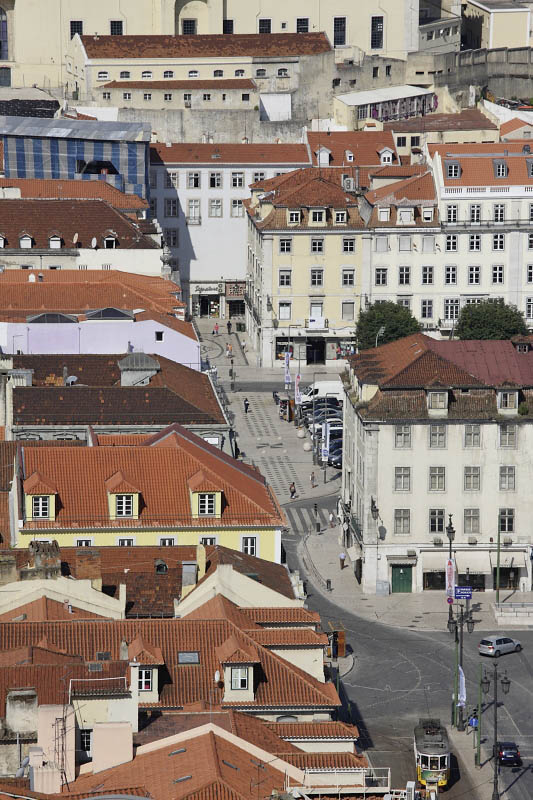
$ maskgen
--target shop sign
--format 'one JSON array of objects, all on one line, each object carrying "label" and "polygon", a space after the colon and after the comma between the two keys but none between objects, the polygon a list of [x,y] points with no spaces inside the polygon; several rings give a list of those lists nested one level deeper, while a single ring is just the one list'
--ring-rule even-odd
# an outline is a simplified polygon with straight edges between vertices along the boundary
[{"label": "shop sign", "polygon": [[219,295],[219,285],[217,284],[215,285],[195,285],[193,293],[196,294],[214,294]]},{"label": "shop sign", "polygon": [[232,299],[243,299],[245,294],[246,282],[232,282],[226,281],[225,286],[225,294],[227,298]]}]

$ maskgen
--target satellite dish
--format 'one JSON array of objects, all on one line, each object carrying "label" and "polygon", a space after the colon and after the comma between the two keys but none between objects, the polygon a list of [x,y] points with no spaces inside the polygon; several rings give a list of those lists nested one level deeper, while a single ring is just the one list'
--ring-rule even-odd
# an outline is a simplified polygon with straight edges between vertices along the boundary
[{"label": "satellite dish", "polygon": [[66,386],[71,386],[76,383],[78,379],[77,376],[72,375],[67,377],[65,382]]},{"label": "satellite dish", "polygon": [[36,281],[36,278],[34,273],[30,273],[28,279],[28,281],[33,283],[34,282]]},{"label": "satellite dish", "polygon": [[216,670],[214,676],[214,681],[215,683],[219,683],[220,681],[220,671],[218,670]]},{"label": "satellite dish", "polygon": [[79,236],[78,232],[76,232],[73,237],[73,244],[76,244],[78,241]]},{"label": "satellite dish", "polygon": [[91,247],[94,249],[96,249],[97,244],[97,240],[96,237],[93,237],[91,241]]}]

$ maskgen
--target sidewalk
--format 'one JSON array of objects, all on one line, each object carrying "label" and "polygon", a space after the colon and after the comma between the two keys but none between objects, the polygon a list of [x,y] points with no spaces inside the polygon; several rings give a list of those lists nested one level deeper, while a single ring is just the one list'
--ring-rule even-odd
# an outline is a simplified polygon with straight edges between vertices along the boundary
[{"label": "sidewalk", "polygon": [[[447,729],[450,742],[451,750],[457,759],[461,778],[467,776],[470,784],[476,793],[470,796],[480,800],[491,800],[493,785],[493,768],[492,761],[487,756],[482,745],[481,757],[482,763],[481,768],[476,767],[474,761],[474,737],[473,733],[460,732],[448,726]],[[455,797],[464,797],[463,781],[461,781],[450,788],[449,793],[450,800],[454,800]],[[453,791],[457,786],[457,794]]]},{"label": "sidewalk", "polygon": [[[394,627],[430,631],[445,631],[448,617],[448,607],[444,591],[430,591],[406,594],[391,594],[387,596],[364,595],[354,575],[353,567],[347,558],[345,568],[340,571],[339,554],[343,549],[341,545],[341,530],[339,526],[332,529],[328,528],[320,534],[312,534],[298,543],[298,553],[301,561],[305,560],[309,567],[308,576],[315,588],[331,602],[369,621],[377,621]],[[494,616],[495,591],[475,592],[471,605],[477,630],[495,632],[499,629]],[[533,602],[533,592],[521,592],[510,599],[516,602]],[[331,591],[326,590],[324,582],[331,579]],[[500,591],[500,599],[503,603],[508,593]],[[315,580],[314,569],[322,580]],[[511,629],[518,630],[518,626]]]}]

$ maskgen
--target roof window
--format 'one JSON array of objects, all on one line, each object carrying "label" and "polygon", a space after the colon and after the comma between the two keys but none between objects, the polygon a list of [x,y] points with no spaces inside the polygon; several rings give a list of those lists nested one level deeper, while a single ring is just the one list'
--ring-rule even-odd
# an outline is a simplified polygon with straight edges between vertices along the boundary
[{"label": "roof window", "polygon": [[494,160],[493,162],[494,176],[497,178],[504,178],[508,176],[508,167],[507,163],[503,160]]},{"label": "roof window", "polygon": [[452,179],[456,179],[460,178],[460,172],[461,174],[460,165],[458,161],[449,161],[445,162],[446,174],[447,178]]},{"label": "roof window", "polygon": [[199,664],[199,651],[179,651],[178,654],[178,664]]}]

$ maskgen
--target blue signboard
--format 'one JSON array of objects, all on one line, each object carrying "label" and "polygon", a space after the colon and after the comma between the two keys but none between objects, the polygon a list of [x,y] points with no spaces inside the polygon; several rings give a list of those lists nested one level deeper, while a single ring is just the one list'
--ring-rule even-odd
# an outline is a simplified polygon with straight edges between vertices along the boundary
[{"label": "blue signboard", "polygon": [[457,586],[455,588],[455,599],[460,600],[460,599],[467,600],[472,600],[472,591],[473,593],[472,587],[468,586],[461,587]]}]

